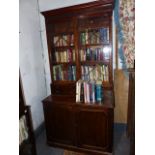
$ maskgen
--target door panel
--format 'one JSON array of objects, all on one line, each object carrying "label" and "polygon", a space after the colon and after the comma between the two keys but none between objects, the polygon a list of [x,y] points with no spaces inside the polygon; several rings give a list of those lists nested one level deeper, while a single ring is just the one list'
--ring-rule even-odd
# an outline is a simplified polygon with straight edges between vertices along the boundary
[{"label": "door panel", "polygon": [[78,117],[77,122],[78,131],[77,129],[78,135],[78,143],[80,147],[92,149],[99,150],[106,150],[109,146],[109,132],[110,128],[109,124],[108,111],[99,110],[87,109],[82,109],[78,112],[77,119]]},{"label": "door panel", "polygon": [[51,105],[46,105],[46,109],[45,114],[46,112],[45,116],[48,116],[45,118],[46,124],[47,137],[48,141],[60,143],[67,144],[71,144],[71,146],[74,142],[73,137],[74,139],[74,116],[72,110],[72,106],[65,105],[61,104],[62,105],[56,104]]}]

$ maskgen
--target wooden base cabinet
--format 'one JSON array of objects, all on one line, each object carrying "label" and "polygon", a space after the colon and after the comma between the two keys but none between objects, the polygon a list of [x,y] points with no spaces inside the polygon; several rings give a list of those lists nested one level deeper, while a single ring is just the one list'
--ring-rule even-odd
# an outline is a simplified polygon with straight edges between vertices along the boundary
[{"label": "wooden base cabinet", "polygon": [[83,108],[81,107],[77,115],[77,121],[78,119],[77,126],[78,145],[83,148],[85,148],[93,150],[97,150],[106,151],[106,150],[110,152],[112,151],[112,136],[111,131],[112,133],[112,127],[113,123],[111,119],[113,114],[113,110],[107,109],[98,109],[90,108],[92,109],[87,108]]},{"label": "wooden base cabinet", "polygon": [[113,108],[109,108],[102,106],[85,105],[81,104],[81,105],[74,103],[57,103],[52,101],[52,96],[50,96],[44,100],[43,103],[45,119],[46,130],[47,138],[47,143],[52,146],[59,147],[76,151],[81,151],[95,154],[95,153],[99,154],[103,154],[105,152],[112,152],[113,125]]},{"label": "wooden base cabinet", "polygon": [[44,109],[46,124],[47,140],[59,143],[65,143],[63,144],[73,145],[74,143],[73,139],[74,137],[74,122],[73,115],[72,106],[66,106],[61,104],[57,104],[53,103],[54,104],[49,103],[45,103],[44,105]]}]

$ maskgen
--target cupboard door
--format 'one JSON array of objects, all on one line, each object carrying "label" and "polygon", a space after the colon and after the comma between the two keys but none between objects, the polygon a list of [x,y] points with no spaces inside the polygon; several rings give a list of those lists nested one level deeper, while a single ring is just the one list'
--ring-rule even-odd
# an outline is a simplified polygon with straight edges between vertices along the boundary
[{"label": "cupboard door", "polygon": [[84,148],[96,150],[107,151],[111,152],[112,142],[112,118],[109,114],[108,109],[103,110],[87,109],[80,109],[80,110],[77,115],[77,125],[78,131],[77,129],[78,135],[78,144],[79,146]]},{"label": "cupboard door", "polygon": [[73,123],[74,121],[72,109],[72,106],[66,106],[62,104],[57,104],[49,105],[52,103],[44,105],[45,122],[46,126],[47,138],[48,142],[60,143],[64,144],[68,144],[72,145],[74,142],[74,127],[75,127]]}]

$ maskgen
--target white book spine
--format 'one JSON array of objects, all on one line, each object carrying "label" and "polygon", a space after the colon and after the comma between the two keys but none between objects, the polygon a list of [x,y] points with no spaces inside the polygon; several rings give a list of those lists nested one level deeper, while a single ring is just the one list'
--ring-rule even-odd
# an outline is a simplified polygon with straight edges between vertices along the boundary
[{"label": "white book spine", "polygon": [[89,87],[89,83],[86,83],[86,87],[87,95],[86,93],[87,99],[88,104],[90,101],[90,92]]},{"label": "white book spine", "polygon": [[76,101],[77,103],[79,98],[78,95],[78,91],[79,87],[78,89],[79,85],[79,82],[77,80],[76,85]]}]

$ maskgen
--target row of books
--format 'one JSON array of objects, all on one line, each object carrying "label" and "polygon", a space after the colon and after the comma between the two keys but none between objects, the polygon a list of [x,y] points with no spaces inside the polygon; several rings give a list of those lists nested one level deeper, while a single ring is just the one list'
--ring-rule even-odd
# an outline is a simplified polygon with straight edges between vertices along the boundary
[{"label": "row of books", "polygon": [[64,35],[54,36],[53,41],[54,41],[54,45],[55,47],[68,46],[73,46],[74,44],[74,35],[72,34],[66,34],[68,35]]},{"label": "row of books", "polygon": [[81,33],[80,36],[80,41],[82,45],[91,44],[96,44],[105,43],[109,43],[109,28],[102,28],[98,29],[90,30],[86,29],[86,31]]},{"label": "row of books", "polygon": [[103,102],[102,103],[103,99],[103,92],[102,81],[90,81],[80,80],[76,82],[76,101],[77,103],[81,102],[93,104],[95,103],[99,103],[102,104]]},{"label": "row of books", "polygon": [[107,65],[98,65],[94,66],[88,65],[83,65],[82,64],[81,69],[82,80],[99,80],[107,82],[109,81],[109,70]]},{"label": "row of books", "polygon": [[106,52],[104,52],[104,48],[84,48],[86,49],[81,49],[80,52],[80,60],[83,61],[90,61],[88,60],[93,61],[97,61],[95,60],[101,61],[105,60],[105,61],[110,59],[110,51]]},{"label": "row of books", "polygon": [[64,51],[58,51],[54,52],[53,59],[55,62],[75,62],[75,50],[73,49],[68,49]]},{"label": "row of books", "polygon": [[71,65],[67,66],[67,68],[62,65],[57,65],[53,66],[53,79],[56,80],[64,80],[75,81],[76,79],[76,66]]}]

